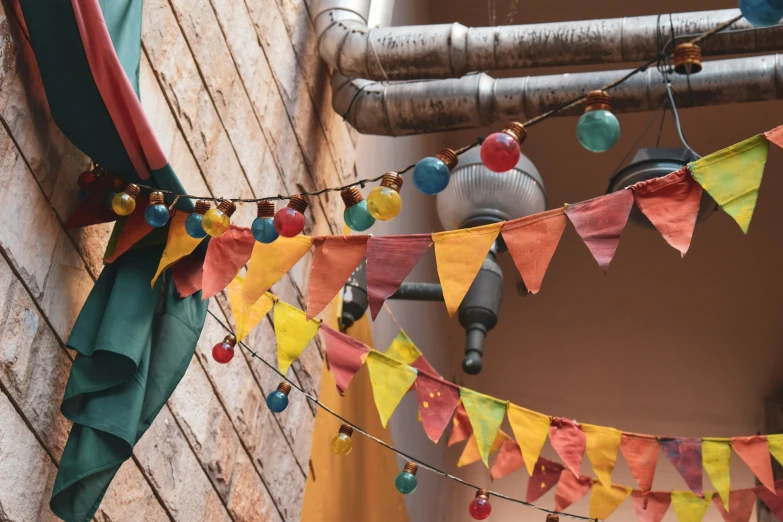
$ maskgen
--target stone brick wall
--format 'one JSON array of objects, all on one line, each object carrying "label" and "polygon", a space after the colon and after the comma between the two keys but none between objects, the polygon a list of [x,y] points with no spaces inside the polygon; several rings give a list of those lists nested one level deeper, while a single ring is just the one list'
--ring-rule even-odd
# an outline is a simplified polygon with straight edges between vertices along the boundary
[{"label": "stone brick wall", "polygon": [[[332,110],[328,71],[317,55],[311,5],[297,0],[146,0],[144,8],[141,101],[173,166],[190,193],[245,197],[294,192],[336,184],[353,177],[356,136]],[[48,508],[49,495],[70,426],[58,410],[73,355],[64,345],[75,319],[102,266],[101,257],[111,226],[98,226],[67,233],[62,226],[77,202],[76,178],[89,162],[58,130],[47,111],[40,81],[28,68],[31,58],[7,3],[0,4],[0,215],[0,387],[0,521],[55,520]],[[225,333],[210,317],[185,378],[110,487],[95,521],[261,521],[290,522],[299,521],[315,410],[295,392],[284,415],[271,415],[264,404],[264,396],[278,385],[274,373],[241,352],[226,368],[211,361],[210,348]],[[337,233],[343,224],[336,222],[339,196],[332,194],[313,201],[307,214],[308,234]],[[318,339],[291,371],[292,378],[309,391],[318,391],[324,345]],[[302,306],[310,260],[306,259],[272,289],[285,300]],[[272,361],[276,350],[271,322],[265,321],[251,336],[248,342]],[[210,302],[210,310],[232,322],[226,300],[222,296]],[[248,226],[255,214],[254,204],[239,208],[234,221]]]}]

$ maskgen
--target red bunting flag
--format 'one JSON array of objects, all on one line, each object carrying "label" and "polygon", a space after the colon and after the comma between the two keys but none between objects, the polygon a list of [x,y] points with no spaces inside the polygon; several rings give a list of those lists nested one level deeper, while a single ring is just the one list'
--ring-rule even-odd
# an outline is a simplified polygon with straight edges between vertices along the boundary
[{"label": "red bunting flag", "polygon": [[372,318],[375,319],[386,299],[396,292],[398,288],[433,242],[430,233],[381,237],[371,236],[367,242],[366,256],[367,260],[366,284]]},{"label": "red bunting flag", "polygon": [[586,435],[579,425],[574,421],[562,418],[556,418],[552,420],[549,430],[549,435],[551,444],[566,466],[574,475],[581,476],[580,469],[582,460],[586,445]]},{"label": "red bunting flag", "polygon": [[[154,228],[145,221],[144,214],[141,210],[137,210],[124,219],[124,223],[118,220],[116,227],[122,227],[113,248],[109,251],[110,246],[107,246],[107,252],[104,261],[107,263],[112,263],[119,257],[146,236],[152,232]],[[137,199],[137,205],[143,205],[143,209],[148,203],[147,198],[140,195]],[[109,243],[111,246],[111,239]]]},{"label": "red bunting flag", "polygon": [[110,193],[118,190],[114,184],[114,176],[110,175],[105,175],[98,182],[83,201],[76,207],[65,225],[65,229],[70,229],[88,226],[117,220],[117,215],[107,204],[107,200]]},{"label": "red bunting flag", "polygon": [[761,483],[772,492],[775,492],[775,487],[768,441],[766,436],[749,436],[747,437],[735,437],[731,439],[731,444],[735,451],[746,464],[754,473]]},{"label": "red bunting flag", "polygon": [[335,379],[338,390],[341,394],[345,392],[352,379],[362,366],[369,353],[370,349],[360,342],[327,326],[322,325],[320,330],[324,336],[327,346],[327,359],[329,367]]},{"label": "red bunting flag", "polygon": [[211,238],[207,251],[204,263],[203,286],[203,299],[207,299],[217,294],[227,287],[250,258],[255,244],[255,240],[250,229],[246,227],[239,227],[232,224],[226,232],[220,236]]},{"label": "red bunting flag", "polygon": [[703,479],[702,456],[701,440],[693,438],[662,438],[661,445],[668,459],[681,475],[692,492],[700,496],[703,494]]},{"label": "red bunting flag", "polygon": [[769,131],[764,134],[767,140],[773,143],[779,147],[783,148],[783,124]]},{"label": "red bunting flag", "polygon": [[639,522],[661,522],[663,519],[671,503],[671,494],[668,492],[650,492],[645,498],[641,491],[632,491],[632,498],[633,505],[638,518]]},{"label": "red bunting flag", "polygon": [[565,213],[603,271],[606,273],[618,246],[621,234],[627,222],[634,200],[633,193],[629,190],[620,190],[620,191],[568,206]]},{"label": "red bunting flag", "polygon": [[503,442],[495,461],[490,471],[490,476],[492,480],[503,478],[513,473],[524,466],[524,461],[519,444],[514,440],[510,438]]},{"label": "red bunting flag", "polygon": [[205,253],[198,249],[177,262],[172,268],[172,275],[178,295],[183,298],[191,295],[201,290],[202,288],[204,257]]},{"label": "red bunting flag", "polygon": [[718,495],[713,496],[713,502],[720,512],[722,517],[725,522],[750,522],[754,506],[756,502],[756,495],[753,489],[745,489],[733,491],[729,494],[729,507],[728,512],[724,507],[723,503]]},{"label": "red bunting flag", "polygon": [[561,208],[506,222],[501,229],[502,237],[529,292],[535,294],[539,291],[545,274],[554,253],[559,243],[567,222],[564,210]]},{"label": "red bunting flag", "polygon": [[418,404],[418,409],[424,431],[433,442],[437,443],[448,425],[456,409],[460,399],[458,387],[441,379],[434,378],[424,373],[419,373],[416,383],[416,389]]},{"label": "red bunting flag", "polygon": [[469,418],[465,409],[461,402],[460,402],[456,408],[452,423],[453,425],[448,445],[450,447],[468,439],[472,435],[473,431]]},{"label": "red bunting flag", "polygon": [[440,375],[430,364],[422,354],[413,362],[410,365],[415,368],[421,372],[427,373],[433,376],[441,377]]},{"label": "red bunting flag", "polygon": [[686,166],[681,169],[668,175],[638,183],[632,186],[636,204],[671,246],[679,251],[683,257],[690,245],[700,206],[703,189],[693,178],[690,174],[689,168]]},{"label": "red bunting flag", "polygon": [[526,502],[534,502],[545,494],[557,484],[564,469],[563,465],[543,458],[539,458],[535,465],[534,471],[528,482],[528,486],[526,496]]},{"label": "red bunting flag", "polygon": [[315,248],[309,283],[307,307],[307,318],[311,319],[317,315],[330,304],[334,297],[345,284],[353,272],[365,256],[368,235],[357,235],[355,236],[329,236],[313,237],[313,244]]},{"label": "red bunting flag", "polygon": [[555,496],[555,510],[559,511],[563,511],[573,504],[587,495],[590,491],[594,482],[590,477],[584,476],[577,477],[569,470],[564,470],[561,474],[559,479]]},{"label": "red bunting flag", "polygon": [[620,450],[640,488],[645,501],[651,490],[654,475],[658,457],[659,444],[658,440],[654,437],[643,435],[623,433],[621,439]]},{"label": "red bunting flag", "polygon": [[761,486],[754,488],[754,491],[771,512],[779,521],[783,522],[783,481],[778,481],[774,484],[776,488],[775,493],[770,492],[765,486]]}]

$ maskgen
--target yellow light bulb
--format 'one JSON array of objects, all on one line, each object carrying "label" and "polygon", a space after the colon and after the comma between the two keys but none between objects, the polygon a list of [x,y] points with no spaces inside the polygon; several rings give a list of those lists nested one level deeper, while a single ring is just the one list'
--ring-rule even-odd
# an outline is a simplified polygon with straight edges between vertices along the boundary
[{"label": "yellow light bulb", "polygon": [[114,195],[112,199],[112,208],[115,213],[120,216],[128,216],[136,209],[136,203],[135,199],[125,192],[121,192]]},{"label": "yellow light bulb", "polygon": [[382,221],[390,220],[397,216],[401,210],[402,206],[402,199],[399,193],[402,183],[402,178],[396,173],[391,172],[384,174],[380,186],[375,188],[369,195],[367,201],[367,207],[370,214],[375,218]]},{"label": "yellow light bulb", "polygon": [[235,204],[228,200],[221,200],[217,207],[209,210],[204,214],[202,221],[202,226],[204,231],[211,236],[216,237],[220,236],[227,231],[230,225],[230,218],[236,209]]},{"label": "yellow light bulb", "polygon": [[352,440],[351,436],[353,432],[353,428],[349,425],[343,424],[338,432],[331,440],[331,447],[333,452],[338,455],[346,455],[350,453],[352,449]]}]

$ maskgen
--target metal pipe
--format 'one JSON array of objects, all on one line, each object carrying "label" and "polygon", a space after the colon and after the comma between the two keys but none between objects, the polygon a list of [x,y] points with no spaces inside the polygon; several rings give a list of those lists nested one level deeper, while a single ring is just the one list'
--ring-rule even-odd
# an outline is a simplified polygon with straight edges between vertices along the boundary
[{"label": "metal pipe", "polygon": [[[608,19],[490,27],[469,28],[458,23],[433,25],[367,28],[370,0],[321,0],[316,12],[315,23],[321,57],[345,77],[379,80],[397,80],[435,78],[456,78],[474,71],[585,64],[623,63],[645,61],[657,56],[659,44],[657,36],[659,28],[664,39],[668,41],[673,32],[675,39],[704,32],[740,14],[738,9],[732,9]],[[704,56],[769,52],[779,50],[783,45],[783,25],[758,31],[744,19],[731,26],[733,30],[713,36],[702,44]]]},{"label": "metal pipe", "polygon": [[389,299],[420,301],[438,301],[443,302],[444,299],[442,287],[439,283],[409,282],[403,282],[398,289]]},{"label": "metal pipe", "polygon": [[[487,126],[497,121],[523,121],[558,107],[575,98],[609,83],[629,71],[610,71],[494,79],[485,73],[470,75],[456,79],[384,83],[362,80],[351,80],[338,74],[333,75],[333,109],[347,119],[360,133],[399,136]],[[780,55],[767,55],[705,62],[702,72],[689,77],[675,74],[670,76],[678,107],[688,107],[783,99],[783,61]],[[657,110],[667,95],[663,76],[654,66],[612,90],[612,110],[617,113]],[[561,116],[579,114],[583,107],[576,107],[557,114]]]}]

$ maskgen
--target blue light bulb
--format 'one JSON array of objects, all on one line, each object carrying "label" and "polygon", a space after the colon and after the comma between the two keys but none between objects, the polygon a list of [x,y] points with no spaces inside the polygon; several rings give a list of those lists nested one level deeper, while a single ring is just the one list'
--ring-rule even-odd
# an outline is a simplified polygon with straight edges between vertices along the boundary
[{"label": "blue light bulb", "polygon": [[203,219],[203,215],[194,212],[186,219],[185,224],[185,228],[188,235],[193,238],[200,239],[206,237],[206,233],[203,228],[202,223]]},{"label": "blue light bulb", "polygon": [[277,389],[268,395],[266,402],[270,410],[275,413],[281,413],[286,409],[289,403],[288,393],[290,392],[291,386],[287,383],[280,383]]},{"label": "blue light bulb", "polygon": [[279,236],[279,234],[275,228],[274,223],[274,217],[257,217],[253,222],[251,226],[251,230],[254,237],[259,243],[268,244],[274,242]]},{"label": "blue light bulb", "polygon": [[435,157],[428,157],[419,161],[416,165],[413,172],[413,183],[418,190],[429,195],[434,195],[442,191],[448,186],[450,179],[450,168],[441,158]]},{"label": "blue light bulb", "polygon": [[348,207],[344,211],[344,219],[347,226],[353,230],[361,232],[367,230],[374,224],[376,220],[369,212],[367,205],[367,201],[363,200],[353,205]]},{"label": "blue light bulb", "polygon": [[403,494],[406,495],[414,492],[418,484],[416,474],[418,467],[415,463],[408,462],[403,470],[398,475],[395,480],[395,486],[398,491]]},{"label": "blue light bulb", "polygon": [[170,216],[168,208],[164,205],[164,195],[160,192],[153,192],[150,196],[150,204],[145,210],[145,220],[150,226],[158,228],[165,226],[168,221]]},{"label": "blue light bulb", "polygon": [[620,133],[620,125],[618,120],[614,114],[608,110],[590,110],[582,115],[577,124],[577,137],[581,145],[586,149],[592,152],[604,152],[610,149],[618,140]]},{"label": "blue light bulb", "polygon": [[756,27],[767,27],[775,25],[783,18],[783,0],[739,0],[739,7],[744,18]]}]

